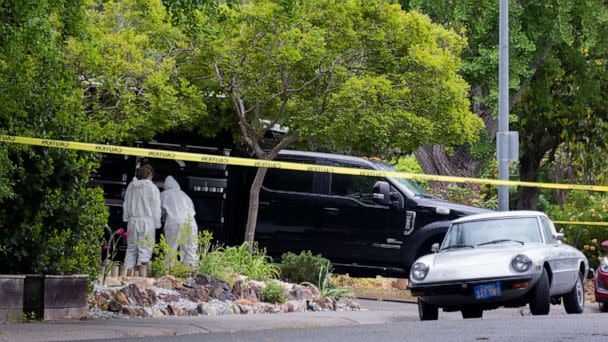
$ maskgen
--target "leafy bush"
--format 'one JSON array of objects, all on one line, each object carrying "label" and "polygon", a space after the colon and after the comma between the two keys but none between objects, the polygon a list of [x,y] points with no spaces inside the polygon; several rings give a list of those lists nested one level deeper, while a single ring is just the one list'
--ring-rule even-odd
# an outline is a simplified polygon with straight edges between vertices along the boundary
[{"label": "leafy bush", "polygon": [[435,191],[433,195],[451,202],[453,202],[484,208],[497,210],[498,206],[497,195],[489,195],[480,191],[476,191],[472,189],[458,186],[451,185],[440,191]]},{"label": "leafy bush", "polygon": [[262,301],[270,303],[277,303],[277,302],[282,304],[286,302],[286,297],[283,291],[283,287],[279,284],[274,281],[266,284],[266,286],[262,289],[261,293]]},{"label": "leafy bush", "polygon": [[320,274],[323,269],[327,270],[331,268],[331,262],[320,255],[313,255],[311,251],[303,251],[299,254],[296,254],[289,252],[282,255],[282,261],[280,265],[281,273],[281,277],[285,280],[296,283],[309,282],[314,284],[318,284],[320,280]]},{"label": "leafy bush", "polygon": [[320,292],[320,297],[330,297],[339,298],[347,296],[351,296],[350,295],[349,291],[336,285],[336,283],[332,281],[332,271],[329,267],[322,266],[319,273],[319,281],[317,285]]},{"label": "leafy bush", "polygon": [[260,250],[256,244],[251,248],[245,243],[239,246],[233,246],[227,247],[212,244],[212,234],[207,231],[199,233],[199,242],[200,258],[198,266],[198,270],[200,274],[210,275],[228,282],[233,282],[235,275],[241,275],[246,276],[251,279],[260,280],[279,277],[279,266],[274,263],[271,258],[266,255],[264,250]]},{"label": "leafy bush", "polygon": [[[549,215],[553,220],[560,221],[581,221],[604,222],[608,221],[608,196],[601,194],[593,194],[583,191],[571,191],[567,197],[566,204],[562,207],[555,205],[550,208]],[[608,240],[608,229],[603,226],[563,225],[558,225],[557,229],[565,234],[565,242],[578,248],[587,256],[591,267],[596,267],[602,255],[600,245],[602,241]]]},{"label": "leafy bush", "polygon": [[156,257],[152,261],[152,275],[155,277],[161,277],[166,275],[170,275],[181,278],[186,277],[193,273],[193,269],[179,262],[178,257],[178,251],[172,248],[167,242],[164,235],[161,235],[160,241],[154,248]]}]

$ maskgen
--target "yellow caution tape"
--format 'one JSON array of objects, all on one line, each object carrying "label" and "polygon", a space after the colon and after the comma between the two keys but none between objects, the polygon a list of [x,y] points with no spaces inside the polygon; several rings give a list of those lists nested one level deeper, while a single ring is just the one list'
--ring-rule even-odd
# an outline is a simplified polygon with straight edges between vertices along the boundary
[{"label": "yellow caution tape", "polygon": [[[260,160],[256,159],[181,152],[153,149],[67,141],[4,135],[0,135],[0,142],[16,143],[21,144],[101,153],[127,155],[142,157],[188,161],[254,167],[261,167],[313,172],[320,172],[389,178],[400,178],[429,181],[435,181],[459,183],[471,183],[510,186],[520,186],[550,189],[581,190],[608,192],[608,186],[530,182],[529,182],[446,176],[362,169],[330,166],[323,166],[290,162]],[[556,224],[585,225],[608,226],[608,222],[557,221],[552,221]]]},{"label": "yellow caution tape", "polygon": [[565,184],[516,181],[476,178],[447,176],[411,173],[392,171],[384,171],[332,166],[313,165],[309,164],[280,161],[273,161],[245,158],[173,151],[90,143],[35,138],[4,135],[0,135],[0,142],[16,143],[21,144],[65,149],[144,157],[221,164],[242,166],[274,168],[301,171],[318,172],[388,178],[401,178],[417,180],[459,183],[468,183],[487,184],[499,186],[519,186],[549,189],[580,190],[608,192],[608,186],[596,185]]},{"label": "yellow caution tape", "polygon": [[572,225],[582,225],[601,226],[608,226],[608,222],[595,222],[577,221],[551,221],[555,224]]}]

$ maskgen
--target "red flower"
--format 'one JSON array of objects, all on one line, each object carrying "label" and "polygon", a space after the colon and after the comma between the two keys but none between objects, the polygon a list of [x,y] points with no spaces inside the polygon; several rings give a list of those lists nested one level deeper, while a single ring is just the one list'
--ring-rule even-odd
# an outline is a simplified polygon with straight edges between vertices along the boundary
[{"label": "red flower", "polygon": [[111,246],[107,245],[103,245],[102,248],[102,250],[110,250],[111,248]]},{"label": "red flower", "polygon": [[130,234],[130,232],[124,232],[123,236],[126,238],[128,238],[128,237]]},{"label": "red flower", "polygon": [[121,235],[125,234],[125,232],[123,228],[118,229],[115,233],[117,235]]}]

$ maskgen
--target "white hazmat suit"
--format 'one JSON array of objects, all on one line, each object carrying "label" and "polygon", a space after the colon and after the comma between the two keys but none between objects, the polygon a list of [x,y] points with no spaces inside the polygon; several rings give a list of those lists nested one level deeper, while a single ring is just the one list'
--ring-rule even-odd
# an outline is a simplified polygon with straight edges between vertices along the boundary
[{"label": "white hazmat suit", "polygon": [[[181,261],[183,264],[193,266],[198,262],[198,228],[194,216],[196,215],[193,203],[186,193],[181,190],[179,184],[172,176],[168,176],[165,180],[164,185],[164,189],[161,195],[161,203],[162,211],[166,216],[164,230],[165,237],[168,244],[175,250],[179,248]],[[183,226],[190,220],[190,227]]]},{"label": "white hazmat suit", "polygon": [[123,220],[128,223],[127,228],[128,235],[127,240],[128,245],[125,257],[125,265],[130,268],[150,261],[152,254],[155,241],[155,228],[161,228],[161,216],[160,191],[152,181],[146,179],[142,180],[134,178],[126,190],[123,207]]}]

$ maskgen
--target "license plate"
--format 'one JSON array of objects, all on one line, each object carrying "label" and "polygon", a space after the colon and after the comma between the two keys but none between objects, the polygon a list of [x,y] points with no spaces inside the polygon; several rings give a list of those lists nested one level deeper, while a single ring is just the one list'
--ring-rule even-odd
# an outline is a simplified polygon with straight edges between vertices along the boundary
[{"label": "license plate", "polygon": [[478,285],[474,287],[474,295],[476,300],[482,300],[502,296],[502,291],[500,281],[495,283]]}]

